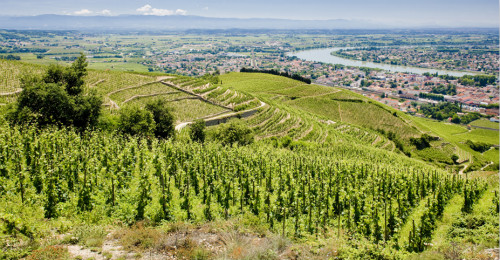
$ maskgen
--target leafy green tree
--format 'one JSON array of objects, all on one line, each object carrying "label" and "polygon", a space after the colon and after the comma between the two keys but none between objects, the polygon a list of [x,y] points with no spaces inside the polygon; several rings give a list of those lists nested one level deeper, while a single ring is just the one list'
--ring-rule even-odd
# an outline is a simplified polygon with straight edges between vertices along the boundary
[{"label": "leafy green tree", "polygon": [[28,122],[35,123],[41,126],[52,124],[57,124],[67,126],[73,126],[82,129],[95,125],[101,111],[102,99],[95,92],[91,91],[85,94],[83,90],[84,81],[84,77],[87,73],[86,69],[87,63],[83,54],[69,67],[63,67],[59,65],[51,65],[45,74],[41,77],[29,75],[21,80],[21,85],[23,89],[19,97],[14,109],[8,116],[11,121],[17,123],[24,123]]},{"label": "leafy green tree", "polygon": [[147,104],[146,103],[146,108],[152,115],[154,120],[155,126],[154,133],[156,137],[163,138],[169,138],[174,136],[175,131],[174,122],[174,118],[169,107],[167,107],[166,101],[162,99],[157,99]]},{"label": "leafy green tree", "polygon": [[253,134],[251,129],[244,125],[240,122],[236,120],[233,120],[225,124],[222,124],[216,131],[214,135],[215,139],[219,140],[223,145],[230,145],[236,143],[240,145],[246,145],[252,143],[254,140]]},{"label": "leafy green tree", "polygon": [[455,163],[456,164],[459,159],[459,156],[455,154],[454,153],[451,157],[451,158],[454,164]]},{"label": "leafy green tree", "polygon": [[190,136],[191,140],[198,142],[203,143],[205,139],[205,124],[204,120],[197,120],[192,124],[190,126]]},{"label": "leafy green tree", "polygon": [[121,109],[119,118],[118,123],[118,128],[121,132],[132,135],[150,136],[154,135],[156,127],[153,115],[150,111],[135,106]]}]

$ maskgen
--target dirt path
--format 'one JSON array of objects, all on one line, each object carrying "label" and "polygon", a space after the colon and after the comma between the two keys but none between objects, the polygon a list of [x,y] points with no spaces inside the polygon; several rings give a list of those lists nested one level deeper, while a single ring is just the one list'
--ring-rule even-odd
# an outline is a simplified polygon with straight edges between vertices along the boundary
[{"label": "dirt path", "polygon": [[0,96],[8,96],[15,95],[23,91],[21,90],[23,89],[17,89],[16,91],[12,92],[0,93]]},{"label": "dirt path", "polygon": [[96,82],[89,85],[89,87],[95,87],[99,84],[105,81],[105,79],[101,79]]},{"label": "dirt path", "polygon": [[464,164],[464,166],[459,172],[460,175],[464,173],[464,172],[468,167],[470,164]]},{"label": "dirt path", "polygon": [[135,99],[139,98],[148,97],[152,97],[160,95],[164,95],[171,94],[180,93],[176,91],[171,91],[169,92],[155,93],[151,94],[139,95],[135,95],[129,98],[122,102],[124,104],[129,102]]},{"label": "dirt path", "polygon": [[294,140],[300,140],[306,137],[309,133],[313,131],[314,127],[314,126],[312,123],[309,129],[308,129],[304,132],[296,139]]},{"label": "dirt path", "polygon": [[109,97],[112,95],[116,93],[130,89],[137,88],[152,84],[162,82],[160,81],[152,81],[154,82],[150,82],[138,85],[132,86],[127,87],[115,90],[110,92],[105,95]]},{"label": "dirt path", "polygon": [[110,99],[110,105],[109,105],[111,109],[120,109],[120,108],[117,104],[117,103]]},{"label": "dirt path", "polygon": [[376,139],[373,141],[371,145],[374,146],[381,141],[381,139],[379,135],[377,135]]},{"label": "dirt path", "polygon": [[493,164],[495,164],[493,162],[489,162],[489,163],[480,169],[480,171],[484,171],[484,169]]},{"label": "dirt path", "polygon": [[[260,102],[260,106],[242,111],[236,112],[229,112],[226,114],[219,115],[212,117],[202,119],[205,121],[209,121],[214,120],[221,119],[238,115],[239,114],[245,114],[248,112],[257,110],[263,107],[268,104],[261,101]],[[179,131],[188,125],[194,123],[191,121],[187,122],[184,122],[180,123],[175,126],[175,130]]]},{"label": "dirt path", "polygon": [[177,90],[185,93],[191,95],[199,97],[201,100],[212,105],[218,106],[225,109],[232,110],[232,108],[220,104],[213,101],[211,101],[203,97],[203,95],[200,95],[190,91],[184,89],[177,85],[170,82],[161,81],[161,83],[168,86],[173,88]]}]

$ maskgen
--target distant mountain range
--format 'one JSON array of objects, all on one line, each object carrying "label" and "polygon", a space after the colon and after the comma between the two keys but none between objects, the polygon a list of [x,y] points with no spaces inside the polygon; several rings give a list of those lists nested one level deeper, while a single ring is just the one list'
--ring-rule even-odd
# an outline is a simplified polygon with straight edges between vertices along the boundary
[{"label": "distant mountain range", "polygon": [[374,29],[395,28],[395,26],[374,23],[369,21],[337,19],[333,20],[305,20],[271,19],[255,18],[249,19],[227,18],[218,18],[195,16],[176,15],[168,16],[127,15],[111,16],[82,16],[60,15],[39,15],[37,16],[0,16],[0,28],[4,29],[43,30],[145,30],[153,31],[164,30],[215,29]]}]

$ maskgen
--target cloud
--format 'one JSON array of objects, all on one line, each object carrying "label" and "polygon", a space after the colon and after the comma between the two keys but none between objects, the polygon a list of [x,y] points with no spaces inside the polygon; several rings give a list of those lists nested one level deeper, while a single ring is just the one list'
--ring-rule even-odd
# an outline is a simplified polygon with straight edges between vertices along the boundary
[{"label": "cloud", "polygon": [[78,11],[75,11],[74,14],[76,15],[89,15],[93,13],[93,12],[87,9],[82,9]]},{"label": "cloud", "polygon": [[145,15],[163,16],[174,15],[186,15],[187,11],[186,10],[178,9],[174,11],[173,10],[154,8],[148,4],[145,5],[135,10]]},{"label": "cloud", "polygon": [[105,15],[111,15],[111,11],[107,9],[105,9],[101,11],[100,14]]},{"label": "cloud", "polygon": [[175,12],[176,15],[186,15],[187,13],[187,11],[182,9],[177,9]]},{"label": "cloud", "polygon": [[136,11],[141,12],[147,12],[151,10],[152,8],[152,6],[148,4],[144,5],[144,6],[137,9],[136,10]]}]

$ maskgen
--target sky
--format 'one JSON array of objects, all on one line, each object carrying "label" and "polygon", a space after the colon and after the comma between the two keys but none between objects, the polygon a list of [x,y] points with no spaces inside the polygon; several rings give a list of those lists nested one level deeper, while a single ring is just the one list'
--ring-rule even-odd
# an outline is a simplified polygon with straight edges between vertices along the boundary
[{"label": "sky", "polygon": [[213,17],[246,18],[276,18],[306,20],[346,19],[353,20],[364,20],[387,24],[418,26],[484,27],[499,27],[499,0],[422,0],[418,1],[404,0],[250,0],[243,1],[239,0],[81,0],[77,1],[69,0],[0,0],[0,15],[12,15],[17,16],[46,14],[77,15],[119,15],[123,14],[160,15],[191,15]]}]

